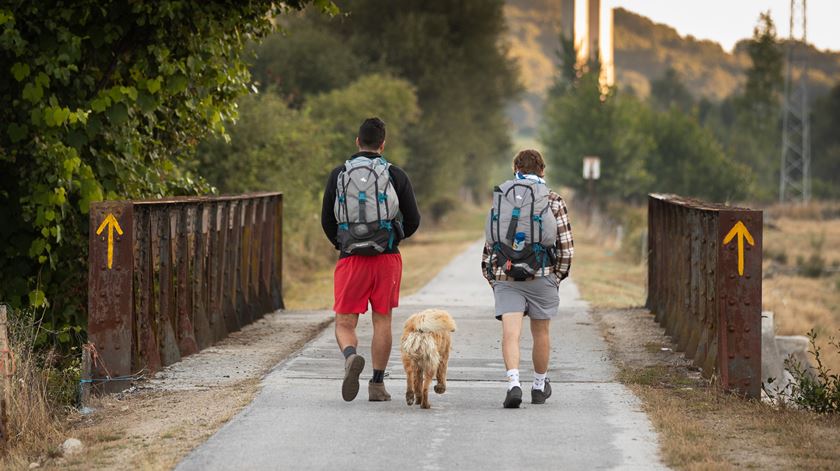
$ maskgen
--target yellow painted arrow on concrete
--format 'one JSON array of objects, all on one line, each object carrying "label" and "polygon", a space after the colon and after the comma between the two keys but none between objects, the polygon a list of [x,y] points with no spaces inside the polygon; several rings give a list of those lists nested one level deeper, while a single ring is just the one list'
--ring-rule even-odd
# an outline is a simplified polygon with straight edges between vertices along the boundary
[{"label": "yellow painted arrow on concrete", "polygon": [[123,231],[120,226],[117,220],[112,213],[108,213],[108,214],[99,227],[96,232],[97,235],[100,235],[107,225],[108,231],[108,238],[107,255],[108,269],[112,269],[113,257],[113,233],[115,228],[119,235],[123,235]]},{"label": "yellow painted arrow on concrete", "polygon": [[744,238],[752,247],[754,244],[754,240],[750,233],[744,224],[739,220],[726,235],[723,241],[723,245],[728,245],[737,234],[738,240],[738,272],[741,277],[744,273]]}]

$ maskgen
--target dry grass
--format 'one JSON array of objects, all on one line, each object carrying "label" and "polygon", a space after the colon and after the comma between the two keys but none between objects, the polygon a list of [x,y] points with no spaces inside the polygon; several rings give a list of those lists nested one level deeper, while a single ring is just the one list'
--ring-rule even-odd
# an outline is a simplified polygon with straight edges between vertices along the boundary
[{"label": "dry grass", "polygon": [[[403,261],[403,275],[401,287],[401,296],[407,296],[417,291],[427,283],[447,264],[470,244],[482,237],[485,212],[477,207],[460,208],[457,216],[450,215],[437,224],[423,223],[417,233],[400,245],[400,250]],[[288,309],[331,309],[333,301],[333,267],[331,263],[328,267],[307,273],[285,276],[284,298]],[[337,255],[333,250],[329,255],[333,260]]]},{"label": "dry grass", "polygon": [[813,327],[818,332],[817,345],[821,348],[823,363],[835,373],[840,372],[840,352],[828,344],[830,336],[840,337],[840,290],[837,285],[837,280],[829,278],[812,279],[795,276],[777,276],[771,279],[766,279],[763,284],[763,304],[765,309],[775,312],[776,335],[803,335]]},{"label": "dry grass", "polygon": [[618,240],[616,229],[608,229],[604,222],[590,221],[573,211],[572,220],[575,243],[575,252],[571,273],[572,278],[579,286],[583,298],[595,307],[619,307],[642,306],[645,301],[645,283],[647,268],[643,263],[634,261],[635,250],[641,251],[641,247],[624,245]]},{"label": "dry grass", "polygon": [[840,202],[836,201],[817,201],[805,205],[797,204],[776,204],[766,208],[765,213],[767,217],[773,219],[783,217],[798,220],[820,220],[824,221],[840,219]]},{"label": "dry grass", "polygon": [[630,388],[643,400],[643,407],[660,433],[661,450],[666,463],[679,469],[699,470],[704,469],[764,468],[777,469],[835,469],[840,457],[836,445],[840,440],[840,417],[824,416],[795,410],[775,410],[758,402],[744,400],[709,387],[675,388],[630,383]]},{"label": "dry grass", "polygon": [[619,377],[642,401],[642,406],[658,431],[662,457],[669,466],[688,470],[749,468],[778,469],[833,469],[840,458],[840,416],[829,416],[788,409],[775,409],[764,403],[747,400],[722,392],[700,376],[673,346],[650,314],[642,309],[596,310],[593,314],[604,334],[610,349],[611,356],[619,366]]},{"label": "dry grass", "polygon": [[840,217],[833,219],[801,219],[802,214],[794,213],[797,217],[788,216],[783,213],[773,216],[777,212],[768,212],[764,230],[764,249],[768,254],[777,256],[783,253],[787,260],[787,265],[794,268],[798,258],[807,259],[813,254],[817,252],[823,257],[828,268],[840,265]]},{"label": "dry grass", "polygon": [[[765,275],[763,286],[763,308],[775,313],[777,335],[802,335],[814,328],[819,333],[818,344],[823,349],[825,364],[835,372],[840,372],[840,353],[828,346],[829,336],[840,336],[840,274],[835,269],[840,263],[840,203],[820,203],[804,206],[775,206],[768,209],[764,231]],[[797,266],[815,255],[823,259],[828,273],[816,278],[806,277],[797,272]]]},{"label": "dry grass", "polygon": [[8,454],[0,460],[0,469],[12,469],[27,468],[30,457],[54,452],[55,445],[61,436],[64,426],[62,420],[66,414],[63,404],[67,402],[78,379],[78,371],[72,368],[59,370],[50,366],[60,363],[53,351],[42,352],[34,348],[36,338],[41,330],[41,323],[28,313],[15,312],[9,315],[9,341],[16,363],[16,368],[10,384],[11,390],[11,401],[8,408],[9,428],[9,443]]}]

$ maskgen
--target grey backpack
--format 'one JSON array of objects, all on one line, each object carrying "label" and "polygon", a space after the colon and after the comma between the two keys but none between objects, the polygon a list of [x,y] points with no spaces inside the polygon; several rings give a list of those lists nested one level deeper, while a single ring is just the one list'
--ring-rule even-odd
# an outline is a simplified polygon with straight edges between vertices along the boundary
[{"label": "grey backpack", "polygon": [[345,162],[345,168],[338,174],[337,187],[337,194],[334,207],[334,213],[339,226],[337,236],[340,248],[344,252],[356,255],[376,255],[393,247],[399,228],[395,222],[399,209],[399,201],[390,177],[389,169],[390,164],[383,158],[356,157]]},{"label": "grey backpack", "polygon": [[[486,241],[492,246],[495,265],[503,268],[505,274],[517,280],[525,280],[537,275],[545,275],[545,269],[551,267],[556,261],[555,244],[557,236],[557,221],[550,207],[549,188],[543,183],[528,179],[515,179],[504,183],[494,189],[493,198],[493,206],[488,217],[485,228]],[[489,263],[488,269],[494,265]]]}]

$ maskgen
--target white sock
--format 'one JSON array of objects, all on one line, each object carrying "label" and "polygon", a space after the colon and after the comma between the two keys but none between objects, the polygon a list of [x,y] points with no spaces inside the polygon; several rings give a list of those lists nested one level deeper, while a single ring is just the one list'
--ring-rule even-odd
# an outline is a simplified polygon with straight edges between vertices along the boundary
[{"label": "white sock", "polygon": [[507,375],[509,383],[508,384],[508,391],[514,387],[521,387],[519,379],[519,369],[511,369],[507,371]]},{"label": "white sock", "polygon": [[534,376],[533,389],[538,390],[542,390],[544,389],[547,372],[545,373],[539,374],[535,372]]}]

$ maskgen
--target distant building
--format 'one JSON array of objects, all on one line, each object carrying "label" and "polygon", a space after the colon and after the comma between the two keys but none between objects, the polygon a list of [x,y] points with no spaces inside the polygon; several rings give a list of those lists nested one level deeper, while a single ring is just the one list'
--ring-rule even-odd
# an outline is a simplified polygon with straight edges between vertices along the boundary
[{"label": "distant building", "polygon": [[575,47],[578,67],[584,66],[590,61],[598,60],[602,66],[599,80],[603,88],[614,85],[615,81],[613,24],[613,9],[607,6],[610,0],[561,0],[561,33],[566,40],[572,40]]}]

